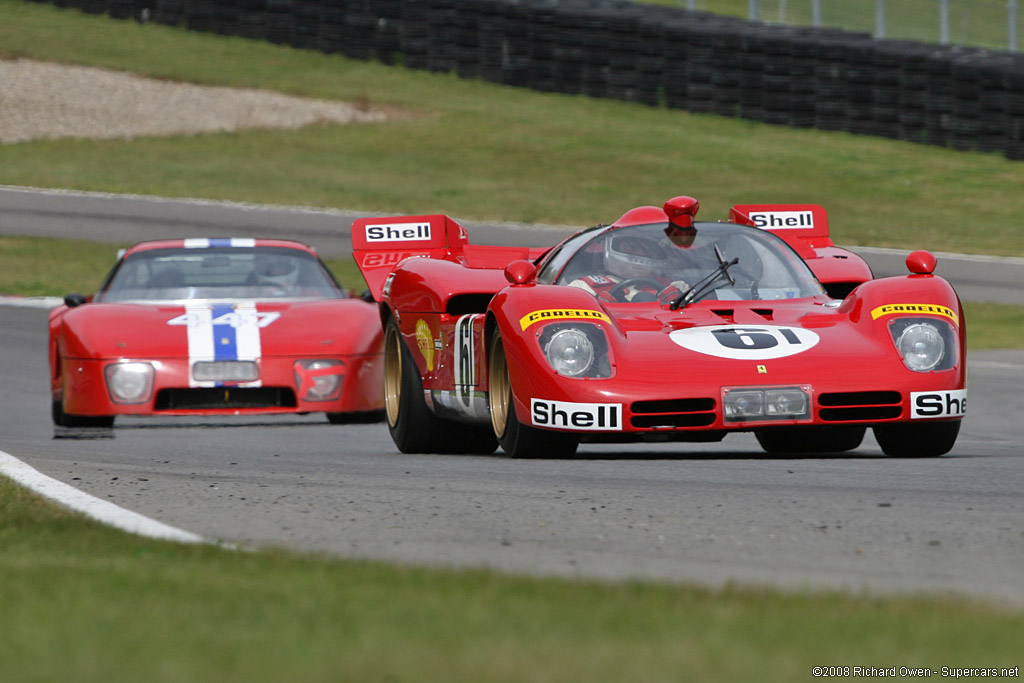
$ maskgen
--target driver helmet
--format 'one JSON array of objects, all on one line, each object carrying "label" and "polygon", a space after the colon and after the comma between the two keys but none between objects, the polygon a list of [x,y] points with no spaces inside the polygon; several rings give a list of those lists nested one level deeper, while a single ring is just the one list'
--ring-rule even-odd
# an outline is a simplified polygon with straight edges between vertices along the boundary
[{"label": "driver helmet", "polygon": [[260,284],[285,288],[293,287],[297,284],[299,276],[298,262],[294,258],[284,255],[256,255],[255,268]]},{"label": "driver helmet", "polygon": [[605,267],[610,274],[623,278],[656,277],[664,273],[667,260],[663,250],[656,241],[640,235],[627,233],[627,234],[610,234],[606,241],[604,257]]}]

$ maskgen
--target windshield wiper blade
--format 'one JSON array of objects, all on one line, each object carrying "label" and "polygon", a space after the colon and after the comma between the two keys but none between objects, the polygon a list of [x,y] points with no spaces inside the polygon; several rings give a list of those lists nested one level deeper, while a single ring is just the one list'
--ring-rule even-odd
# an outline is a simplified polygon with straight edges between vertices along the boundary
[{"label": "windshield wiper blade", "polygon": [[703,278],[672,302],[669,306],[670,310],[677,310],[685,307],[700,297],[718,286],[717,281],[724,275],[731,285],[735,285],[735,280],[729,272],[730,268],[739,262],[739,258],[735,257],[727,262],[716,244],[714,250],[719,262],[718,268]]}]

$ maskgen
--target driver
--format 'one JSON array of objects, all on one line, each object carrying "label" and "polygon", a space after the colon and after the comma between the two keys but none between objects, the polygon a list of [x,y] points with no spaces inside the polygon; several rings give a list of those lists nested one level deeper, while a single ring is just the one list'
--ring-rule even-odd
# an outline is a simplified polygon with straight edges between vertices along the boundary
[{"label": "driver", "polygon": [[603,260],[605,274],[581,276],[568,284],[584,290],[605,301],[650,302],[657,300],[657,293],[667,287],[673,285],[685,287],[685,283],[672,283],[664,276],[670,262],[662,246],[648,237],[634,233],[618,234],[615,230],[605,237]]},{"label": "driver", "polygon": [[255,259],[254,267],[259,285],[276,289],[285,294],[293,293],[298,290],[299,266],[297,260],[285,255],[274,255],[258,254]]}]

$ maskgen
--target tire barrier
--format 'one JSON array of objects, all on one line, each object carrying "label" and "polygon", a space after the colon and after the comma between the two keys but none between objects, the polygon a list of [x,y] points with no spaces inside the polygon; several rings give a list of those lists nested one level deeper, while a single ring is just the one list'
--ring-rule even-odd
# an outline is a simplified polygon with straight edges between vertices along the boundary
[{"label": "tire barrier", "polygon": [[844,131],[970,151],[998,152],[1013,160],[1024,160],[1024,56],[1014,53],[871,38],[868,34],[842,30],[775,26],[673,7],[638,4],[628,0],[52,0],[53,4],[121,19],[181,26],[190,30],[237,36],[319,51],[548,92],[586,95],[797,127]]}]

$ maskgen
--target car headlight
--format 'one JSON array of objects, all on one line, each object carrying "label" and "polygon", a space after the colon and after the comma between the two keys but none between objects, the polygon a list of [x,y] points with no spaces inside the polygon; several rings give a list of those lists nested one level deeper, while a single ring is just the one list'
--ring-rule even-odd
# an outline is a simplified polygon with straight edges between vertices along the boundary
[{"label": "car headlight", "polygon": [[574,323],[552,323],[543,327],[536,335],[541,350],[550,366],[559,374],[566,377],[581,378],[607,378],[612,376],[612,356],[606,333],[601,325],[582,322]]},{"label": "car headlight", "polygon": [[294,367],[296,384],[300,398],[307,401],[324,401],[337,399],[340,394],[344,372],[344,363],[337,360],[313,359],[298,360]]},{"label": "car headlight", "polygon": [[723,389],[723,406],[725,422],[735,422],[781,420],[808,420],[811,416],[810,404],[811,386],[796,387],[738,388],[727,387]]},{"label": "car headlight", "polygon": [[554,370],[560,374],[572,377],[582,376],[592,366],[594,359],[594,345],[583,331],[573,328],[561,329],[551,336],[544,348],[545,354],[549,363]]},{"label": "car headlight", "polygon": [[105,369],[105,376],[109,393],[113,401],[117,403],[132,404],[142,403],[149,399],[153,385],[154,368],[150,363],[138,362],[126,362],[109,365]]},{"label": "car headlight", "polygon": [[951,347],[951,333],[948,325],[942,322],[919,318],[917,319],[905,319],[891,328],[893,340],[905,366],[916,373],[925,373],[931,370],[945,370],[952,366],[948,360],[947,347]]}]

